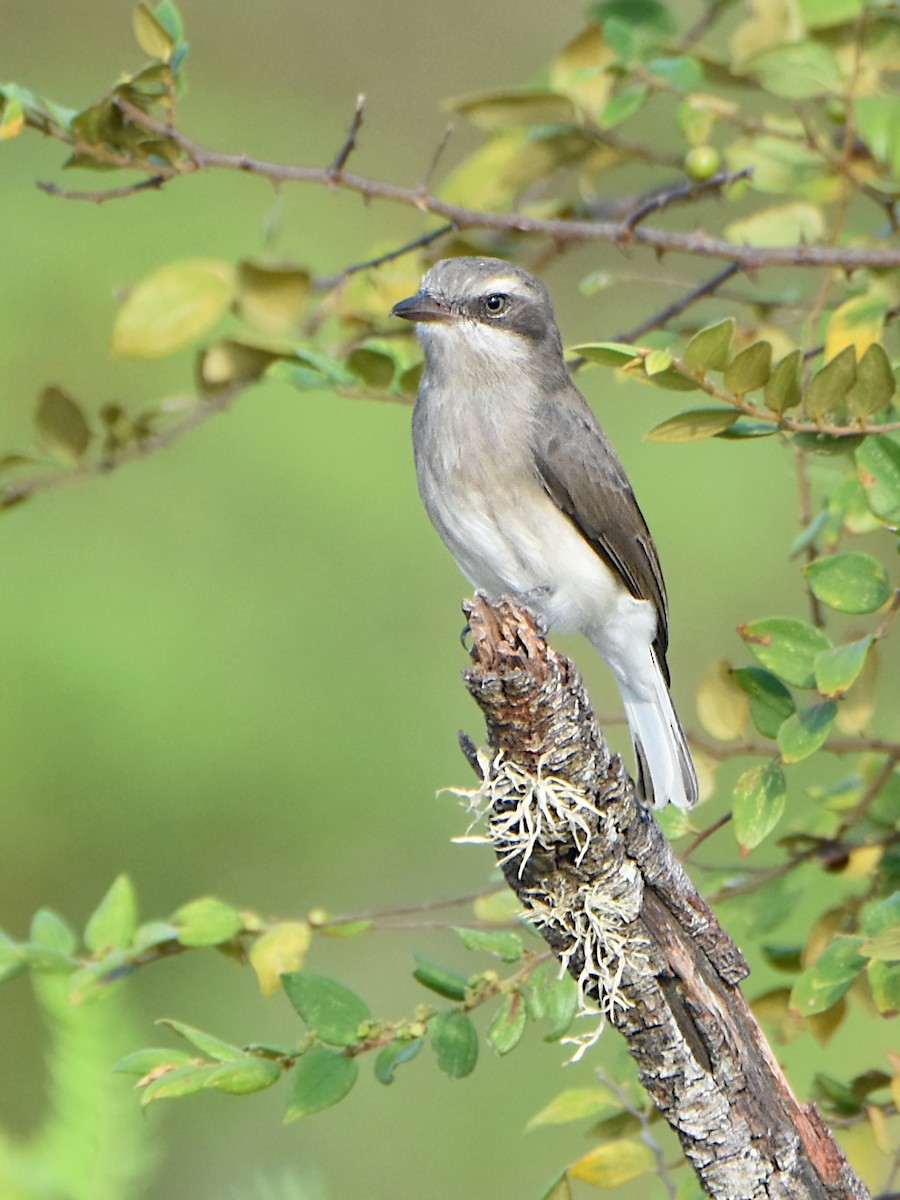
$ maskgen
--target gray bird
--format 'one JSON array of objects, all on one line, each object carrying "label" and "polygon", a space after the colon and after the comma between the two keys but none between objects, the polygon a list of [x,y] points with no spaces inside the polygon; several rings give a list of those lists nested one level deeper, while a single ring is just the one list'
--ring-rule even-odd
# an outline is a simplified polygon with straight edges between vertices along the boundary
[{"label": "gray bird", "polygon": [[507,595],[559,630],[581,630],[608,664],[618,684],[635,749],[639,786],[647,803],[692,808],[699,794],[694,766],[669,694],[667,606],[665,587],[655,547],[624,470],[593,413],[569,376],[550,299],[542,283],[518,266],[492,258],[461,257],[440,261],[425,275],[418,293],[396,304],[391,314],[415,322],[426,360],[411,424],[420,496],[435,527],[469,581],[495,599]]}]

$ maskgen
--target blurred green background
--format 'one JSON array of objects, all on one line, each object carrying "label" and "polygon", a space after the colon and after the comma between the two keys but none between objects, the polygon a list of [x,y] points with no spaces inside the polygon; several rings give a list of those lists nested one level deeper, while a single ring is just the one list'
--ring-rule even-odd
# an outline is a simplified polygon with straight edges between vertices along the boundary
[{"label": "blurred green background", "polygon": [[[264,912],[299,916],[318,904],[338,913],[452,896],[482,886],[492,871],[487,851],[450,845],[466,819],[438,787],[470,783],[455,732],[483,732],[460,681],[463,580],[428,525],[415,493],[406,408],[297,392],[269,383],[171,449],[106,478],[38,498],[2,518],[0,756],[5,784],[0,819],[0,925],[18,939],[42,903],[81,925],[118,871],[132,874],[146,919],[209,891]],[[152,364],[112,360],[106,351],[117,290],[174,257],[258,255],[267,224],[278,226],[274,250],[323,274],[427,228],[418,214],[308,187],[275,192],[261,181],[214,173],[101,207],[48,198],[33,183],[59,174],[60,149],[31,135],[2,146],[0,177],[0,450],[27,444],[34,398],[45,383],[59,383],[90,408],[113,399],[135,407],[190,386],[191,352]],[[182,0],[192,52],[181,124],[204,145],[300,163],[327,163],[340,145],[358,91],[368,95],[367,118],[354,169],[409,184],[421,179],[445,124],[444,96],[522,82],[582,27],[583,5],[516,0],[331,4]],[[217,1094],[153,1108],[144,1122],[160,1154],[148,1197],[253,1197],[296,1177],[311,1200],[532,1195],[587,1144],[578,1126],[522,1136],[524,1121],[562,1087],[592,1080],[588,1064],[559,1071],[566,1052],[533,1039],[508,1060],[483,1061],[472,1080],[452,1083],[418,1061],[387,1091],[368,1072],[348,1102],[308,1121],[282,1126],[283,1087],[239,1103]],[[712,657],[744,655],[734,625],[770,611],[794,611],[800,588],[784,556],[796,526],[792,462],[776,443],[667,446],[642,442],[643,432],[673,411],[677,397],[619,386],[597,369],[580,380],[625,460],[661,551],[671,593],[674,688],[688,726],[697,679]],[[3,0],[3,75],[72,106],[86,105],[143,58],[131,36],[131,4],[116,0]],[[166,1042],[153,1017],[174,1016],[239,1042],[293,1036],[296,1023],[281,997],[261,1001],[251,975],[209,951],[146,970],[127,989],[135,1014],[124,1048]],[[440,933],[425,930],[315,945],[309,965],[362,990],[376,1013],[399,1017],[425,998],[409,976],[413,948],[471,965]],[[581,297],[576,281],[591,270],[622,267],[621,251],[598,243],[548,271],[566,341],[610,338],[672,297],[676,263],[659,267],[659,286]],[[43,1035],[25,979],[0,990],[0,1118],[24,1136],[43,1111]],[[582,665],[599,710],[616,711],[615,689],[583,643],[560,639]],[[807,1038],[794,1056],[801,1085],[813,1065]],[[137,1107],[126,1079],[115,1079],[123,1107]],[[609,1033],[597,1054],[608,1062],[620,1053]],[[447,161],[475,143],[461,131]],[[61,181],[98,187],[102,175]],[[737,861],[727,841],[715,861]]]}]

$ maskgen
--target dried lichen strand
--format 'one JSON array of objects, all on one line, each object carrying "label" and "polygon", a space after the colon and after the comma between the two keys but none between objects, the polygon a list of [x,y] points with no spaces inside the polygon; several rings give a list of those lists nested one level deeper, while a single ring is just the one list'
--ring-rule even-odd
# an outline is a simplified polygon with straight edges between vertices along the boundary
[{"label": "dried lichen strand", "polygon": [[652,816],[639,802],[618,756],[612,756],[593,717],[581,680],[569,661],[549,649],[530,616],[505,602],[493,607],[480,595],[465,608],[473,638],[472,665],[465,682],[485,715],[490,752],[482,761],[488,775],[479,792],[488,811],[489,830],[508,883],[534,915],[543,937],[613,1025],[625,1035],[648,1092],[677,1133],[707,1192],[724,1200],[866,1200],[868,1194],[813,1107],[798,1104],[736,983],[748,973],[745,960],[690,882]]}]

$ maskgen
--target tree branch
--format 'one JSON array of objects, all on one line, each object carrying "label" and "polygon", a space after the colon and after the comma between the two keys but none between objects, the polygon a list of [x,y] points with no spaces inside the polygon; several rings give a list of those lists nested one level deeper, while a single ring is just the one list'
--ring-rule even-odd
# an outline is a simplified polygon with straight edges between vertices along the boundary
[{"label": "tree branch", "polygon": [[[462,229],[480,229],[544,236],[560,246],[598,240],[621,244],[622,221],[534,217],[522,213],[482,211],[444,201],[421,186],[410,188],[344,171],[343,164],[354,144],[356,122],[333,163],[323,167],[299,166],[208,150],[168,123],[149,114],[119,95],[115,102],[127,119],[169,140],[179,147],[186,158],[163,171],[155,171],[152,187],[158,187],[170,179],[204,169],[225,169],[260,176],[275,184],[294,182],[314,183],[354,191],[368,200],[380,199],[434,214]],[[629,231],[630,244],[643,246],[659,253],[680,252],[699,257],[722,258],[752,272],[765,266],[832,267],[851,272],[863,268],[886,269],[900,267],[900,248],[877,246],[815,246],[807,245],[755,247],[710,236],[699,230],[692,232],[666,230],[641,225]],[[97,200],[128,192],[117,188],[114,193],[72,193],[70,197]],[[115,166],[146,169],[142,161],[124,162],[117,155]],[[100,153],[100,148],[78,147],[80,153]]]},{"label": "tree branch", "polygon": [[677,1135],[704,1187],[713,1197],[764,1200],[862,1200],[868,1195],[813,1105],[801,1105],[794,1096],[737,984],[749,971],[743,957],[694,888],[649,811],[639,801],[618,757],[610,752],[594,720],[582,682],[570,662],[550,649],[527,614],[504,602],[493,608],[482,596],[464,606],[474,641],[466,685],[485,715],[492,764],[483,786],[490,798],[489,827],[506,879],[535,919],[545,939],[614,1026],[625,1036],[646,1088]]}]

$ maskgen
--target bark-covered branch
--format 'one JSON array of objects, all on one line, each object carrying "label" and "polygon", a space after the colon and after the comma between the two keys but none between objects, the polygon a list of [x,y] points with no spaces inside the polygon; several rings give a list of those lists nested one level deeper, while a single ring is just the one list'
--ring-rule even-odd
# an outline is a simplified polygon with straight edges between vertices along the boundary
[{"label": "bark-covered branch", "polygon": [[[161,169],[154,165],[150,178],[129,187],[105,191],[75,192],[47,183],[38,186],[60,197],[98,202],[126,195],[143,187],[156,188],[174,178],[209,169],[224,169],[262,177],[277,185],[288,183],[312,183],[356,192],[366,200],[376,199],[415,208],[441,218],[459,229],[479,229],[544,236],[559,247],[594,241],[643,246],[661,254],[669,251],[727,260],[750,272],[768,266],[825,267],[851,272],[863,268],[888,269],[900,266],[900,248],[881,245],[811,245],[804,242],[785,246],[753,246],[711,236],[701,230],[683,231],[631,224],[623,219],[544,218],[513,211],[501,212],[482,211],[440,199],[425,184],[409,187],[367,177],[345,170],[361,119],[361,108],[358,102],[351,131],[332,163],[326,166],[293,165],[207,149],[165,120],[161,120],[120,96],[115,101],[124,118],[174,144],[183,156]],[[104,163],[124,169],[147,170],[143,160],[120,153],[112,156],[97,147],[75,143],[73,149],[90,158],[102,154]],[[686,190],[690,199],[710,189],[705,186],[691,185]],[[674,192],[680,196],[686,189],[680,182]],[[722,176],[717,183],[726,185],[732,177]]]},{"label": "bark-covered branch", "polygon": [[528,614],[504,602],[494,608],[480,596],[465,607],[474,643],[466,683],[486,718],[490,766],[483,788],[490,799],[489,828],[507,880],[534,917],[546,940],[616,1028],[625,1036],[645,1087],[678,1136],[704,1187],[713,1197],[744,1200],[863,1200],[868,1194],[813,1105],[798,1103],[739,987],[749,968],[674,856],[653,815],[640,803],[619,758],[611,753],[595,721],[581,680],[570,661],[550,649]]}]

